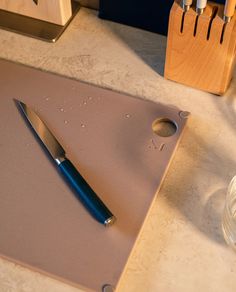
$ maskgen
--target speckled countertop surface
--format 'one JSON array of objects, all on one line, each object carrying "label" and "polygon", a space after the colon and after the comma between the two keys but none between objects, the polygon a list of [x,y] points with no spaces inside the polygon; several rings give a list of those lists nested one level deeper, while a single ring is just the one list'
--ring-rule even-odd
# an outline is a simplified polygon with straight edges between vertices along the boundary
[{"label": "speckled countertop surface", "polygon": [[[191,112],[192,116],[160,192],[157,197],[122,279],[119,292],[188,292],[200,291],[209,292],[236,291],[236,254],[228,248],[224,242],[221,231],[221,215],[224,203],[227,185],[236,172],[236,80],[233,81],[230,88],[223,98],[183,86],[164,79],[163,74],[165,56],[166,38],[155,34],[98,19],[95,11],[82,8],[66,32],[54,45],[0,30],[0,57],[102,86],[152,100],[174,105]],[[16,291],[29,292],[33,291],[70,292],[79,290],[4,260],[0,260],[0,292]]]}]

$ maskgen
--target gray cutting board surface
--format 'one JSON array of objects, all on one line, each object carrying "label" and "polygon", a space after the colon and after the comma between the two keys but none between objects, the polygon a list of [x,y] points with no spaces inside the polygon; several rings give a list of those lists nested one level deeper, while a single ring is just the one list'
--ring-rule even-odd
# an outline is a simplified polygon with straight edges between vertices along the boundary
[{"label": "gray cutting board surface", "polygon": [[[87,291],[101,291],[103,284],[110,284],[116,287],[158,189],[160,185],[187,121],[180,113],[179,109],[139,99],[58,76],[6,61],[0,60],[0,173],[0,255],[6,258],[81,288]],[[60,175],[52,161],[36,139],[17,108],[13,99],[18,99],[35,109],[66,150],[67,155],[95,191],[117,217],[117,222],[111,228],[106,228],[94,220],[81,205]],[[160,137],[152,131],[152,121],[162,117],[172,119],[177,125],[177,132],[172,137]]]}]

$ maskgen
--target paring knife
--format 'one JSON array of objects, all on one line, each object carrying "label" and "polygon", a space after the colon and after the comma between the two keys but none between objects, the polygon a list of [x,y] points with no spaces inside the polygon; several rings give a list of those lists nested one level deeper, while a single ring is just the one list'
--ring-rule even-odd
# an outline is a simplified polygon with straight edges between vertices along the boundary
[{"label": "paring knife", "polygon": [[64,176],[69,185],[73,187],[78,198],[84,206],[97,221],[107,226],[112,225],[116,219],[114,215],[110,211],[92,189],[70,161],[66,158],[66,154],[63,148],[52,133],[45,124],[34,111],[21,101],[16,101],[18,104],[21,110],[36,133],[58,166],[61,172]]}]

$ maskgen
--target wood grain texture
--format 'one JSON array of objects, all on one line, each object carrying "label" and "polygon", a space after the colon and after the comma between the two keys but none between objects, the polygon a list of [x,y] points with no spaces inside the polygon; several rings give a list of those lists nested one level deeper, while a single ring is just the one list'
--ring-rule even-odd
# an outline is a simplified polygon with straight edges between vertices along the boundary
[{"label": "wood grain texture", "polygon": [[6,0],[0,0],[0,9],[6,10],[35,18],[50,22],[61,25],[64,25],[72,15],[71,0],[39,0],[37,6],[33,0],[20,0],[16,1]]},{"label": "wood grain texture", "polygon": [[[223,6],[217,6],[218,10],[213,19],[214,9],[213,4],[209,4],[203,14],[199,17],[196,29],[195,26],[197,16],[194,10],[190,9],[185,15],[182,34],[180,30],[183,13],[183,11],[176,1],[172,8],[170,16],[165,68],[165,77],[180,83],[196,88],[220,95],[226,91],[230,83],[235,62],[236,34],[236,29],[235,16],[232,20],[225,28],[223,43],[221,43],[221,35],[224,24],[223,19]],[[196,33],[194,37],[194,29]]]}]

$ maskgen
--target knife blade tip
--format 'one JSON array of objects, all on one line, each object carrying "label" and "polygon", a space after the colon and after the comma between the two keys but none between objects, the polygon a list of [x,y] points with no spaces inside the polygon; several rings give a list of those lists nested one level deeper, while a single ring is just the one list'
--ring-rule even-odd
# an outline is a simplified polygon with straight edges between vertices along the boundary
[{"label": "knife blade tip", "polygon": [[23,108],[27,106],[21,101],[17,99],[14,99],[15,103]]},{"label": "knife blade tip", "polygon": [[20,110],[25,113],[27,109],[27,108],[26,104],[19,100],[14,98],[13,101],[14,99],[15,104],[18,108]]},{"label": "knife blade tip", "polygon": [[21,102],[21,101],[15,98],[13,98],[14,102],[18,104]]}]

